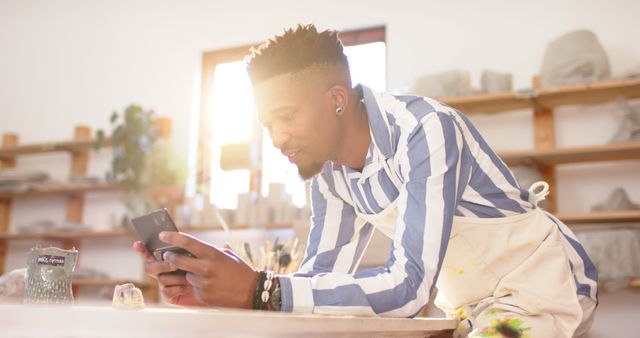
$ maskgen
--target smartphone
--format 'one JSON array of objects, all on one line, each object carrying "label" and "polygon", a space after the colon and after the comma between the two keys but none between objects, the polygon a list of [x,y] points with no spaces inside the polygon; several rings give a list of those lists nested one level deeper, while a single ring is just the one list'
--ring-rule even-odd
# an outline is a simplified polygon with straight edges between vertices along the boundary
[{"label": "smartphone", "polygon": [[131,222],[140,240],[151,254],[159,261],[163,261],[163,253],[169,251],[191,257],[195,257],[186,250],[161,241],[158,237],[159,233],[166,231],[179,231],[171,218],[166,208],[162,208],[145,215],[131,219]]}]

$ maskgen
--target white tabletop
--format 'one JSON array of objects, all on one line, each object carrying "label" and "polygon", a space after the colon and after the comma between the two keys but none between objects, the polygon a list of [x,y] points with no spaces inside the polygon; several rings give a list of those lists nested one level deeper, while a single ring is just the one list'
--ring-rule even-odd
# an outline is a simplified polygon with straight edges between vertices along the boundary
[{"label": "white tabletop", "polygon": [[116,310],[109,307],[87,306],[55,306],[0,305],[0,337],[30,338],[47,337],[54,338],[97,337],[147,337],[151,338],[232,337],[383,337],[427,337],[442,331],[452,329],[456,326],[456,321],[438,318],[395,319],[340,316],[296,315],[281,313],[218,309],[197,310],[173,308],[147,308],[143,310]]}]

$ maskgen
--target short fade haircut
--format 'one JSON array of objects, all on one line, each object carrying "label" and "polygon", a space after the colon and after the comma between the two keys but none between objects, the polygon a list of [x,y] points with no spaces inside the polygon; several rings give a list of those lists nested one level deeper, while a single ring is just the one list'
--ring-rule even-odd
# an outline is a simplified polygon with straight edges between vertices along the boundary
[{"label": "short fade haircut", "polygon": [[281,35],[270,38],[257,48],[252,48],[247,60],[247,70],[251,80],[254,85],[260,82],[281,74],[299,72],[313,66],[325,64],[342,66],[349,77],[349,69],[348,60],[343,51],[343,44],[338,38],[338,32],[333,30],[326,30],[320,33],[312,23],[305,25],[299,25],[294,29],[288,29]]}]

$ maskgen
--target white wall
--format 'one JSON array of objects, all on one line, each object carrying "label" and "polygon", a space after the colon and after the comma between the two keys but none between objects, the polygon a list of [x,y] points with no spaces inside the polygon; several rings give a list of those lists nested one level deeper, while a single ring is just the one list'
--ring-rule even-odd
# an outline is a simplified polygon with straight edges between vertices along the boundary
[{"label": "white wall", "polygon": [[[504,0],[470,1],[335,1],[151,1],[64,1],[0,0],[0,133],[10,131],[19,133],[23,143],[69,138],[74,124],[86,124],[95,128],[106,127],[110,112],[132,103],[138,103],[174,120],[173,143],[177,152],[186,153],[190,134],[189,119],[198,106],[194,100],[201,54],[206,51],[256,42],[299,22],[312,22],[323,28],[356,28],[384,24],[387,28],[388,58],[388,89],[398,88],[420,74],[458,68],[470,69],[475,84],[479,83],[479,73],[486,68],[513,72],[516,88],[529,86],[531,77],[539,71],[546,42],[568,31],[585,28],[596,32],[609,55],[614,75],[640,65],[639,23],[640,3],[636,0],[599,1],[510,1]],[[567,211],[587,210],[592,203],[602,200],[612,185],[627,184],[634,199],[640,200],[639,164],[615,165],[607,171],[613,177],[606,177],[597,165],[559,170],[560,209]],[[564,109],[557,117],[559,146],[604,143],[615,130],[619,118],[601,110],[616,109],[611,104],[597,107]],[[523,149],[532,147],[531,130],[528,113],[473,118],[490,141],[497,149]],[[54,208],[45,203],[18,201],[12,220],[13,224],[44,216]],[[69,169],[58,154],[21,161],[22,166],[46,167],[62,178]],[[130,253],[115,253],[102,249],[104,262],[127,259],[130,263],[111,267],[117,276],[129,276],[136,261]],[[95,207],[88,212],[87,219],[104,225],[111,216],[108,208]],[[10,267],[23,265],[22,249],[28,244],[13,245]],[[94,173],[104,171],[109,154],[91,168]],[[43,213],[34,213],[34,205],[39,205]]]}]

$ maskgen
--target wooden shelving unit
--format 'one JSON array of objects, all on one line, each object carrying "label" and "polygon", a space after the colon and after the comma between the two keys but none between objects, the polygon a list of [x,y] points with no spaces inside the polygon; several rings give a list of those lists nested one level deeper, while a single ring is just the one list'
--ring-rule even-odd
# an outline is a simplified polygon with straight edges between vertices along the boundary
[{"label": "wooden shelving unit", "polygon": [[612,211],[608,212],[575,213],[557,213],[556,216],[561,220],[567,224],[576,226],[576,225],[592,223],[615,223],[618,225],[612,225],[610,226],[620,227],[619,223],[630,223],[624,226],[631,226],[640,227],[640,211]]},{"label": "wooden shelving unit", "polygon": [[[10,233],[0,234],[0,240],[59,240],[64,241],[76,239],[102,238],[123,237],[127,237],[136,238],[136,236],[132,231],[125,229],[116,229],[105,231],[69,231],[47,232],[21,233]],[[220,232],[224,231],[221,227],[201,226],[182,226],[178,228],[182,232]],[[267,224],[264,229],[291,229],[292,224]],[[263,229],[263,228],[255,228],[251,227],[247,224],[241,224],[237,225],[230,225],[231,230]]]},{"label": "wooden shelving unit", "polygon": [[73,278],[72,284],[74,289],[81,287],[113,287],[128,283],[133,283],[138,288],[142,290],[144,301],[155,303],[159,301],[159,297],[157,285],[155,281],[148,278],[142,281],[121,280],[115,279],[95,279]]},{"label": "wooden shelving unit", "polygon": [[[63,248],[80,247],[83,239],[130,237],[133,241],[137,236],[129,229],[117,229],[105,231],[60,231],[36,233],[10,233],[10,213],[13,202],[17,198],[28,198],[44,196],[63,196],[67,197],[66,216],[67,220],[82,224],[84,201],[84,194],[89,192],[110,191],[117,191],[121,187],[116,183],[94,183],[81,182],[77,183],[45,183],[29,186],[27,190],[15,191],[0,191],[0,275],[4,270],[5,256],[9,241],[29,240],[34,241],[56,241],[61,243]],[[74,140],[20,145],[16,134],[5,134],[0,149],[0,170],[15,167],[17,157],[21,156],[57,152],[64,152],[69,153],[71,162],[71,171],[70,176],[81,176],[86,175],[89,161],[89,154],[93,148],[96,141],[90,137],[91,132],[89,128],[84,126],[79,126],[75,128]],[[156,282],[146,277],[144,281],[134,283],[143,290],[146,300],[153,302],[158,300],[159,296]],[[93,286],[113,286],[130,282],[124,280],[98,279],[100,280],[74,279],[74,287]],[[179,228],[185,232],[216,231],[224,231],[220,228],[205,226],[186,226]],[[159,119],[160,137],[169,138],[170,130],[170,121],[166,119]],[[269,224],[264,228],[271,229],[280,229],[291,228],[291,224]],[[231,229],[250,229],[249,225],[243,224],[231,225]],[[102,146],[111,146],[110,139],[105,139]]]},{"label": "wooden shelving unit", "polygon": [[568,86],[563,86],[541,90],[538,96],[532,99],[535,105],[549,108],[553,108],[565,105],[580,104],[595,104],[607,102],[617,99],[619,97],[624,97],[628,99],[636,98],[640,97],[640,79],[629,79],[625,80],[612,80],[593,83]]},{"label": "wooden shelving unit", "polygon": [[[88,139],[82,140],[76,140],[57,142],[32,144],[20,145],[11,145],[0,147],[0,159],[10,159],[20,155],[39,154],[53,152],[82,152],[90,149],[94,147],[96,143],[96,139]],[[111,146],[111,140],[107,138],[102,142],[102,146]]]},{"label": "wooden shelving unit", "polygon": [[[533,109],[534,141],[534,149],[523,151],[505,151],[498,154],[508,166],[525,165],[534,165],[539,169],[543,177],[550,185],[550,194],[547,199],[549,203],[549,210],[555,213],[557,208],[556,167],[565,164],[609,161],[640,160],[640,142],[559,148],[555,147],[555,131],[553,119],[554,108],[566,105],[579,105],[605,103],[623,97],[629,99],[640,98],[640,79],[613,80],[593,83],[541,89],[538,79],[534,79],[534,89],[526,93],[502,93],[449,98],[442,98],[441,101],[467,114],[475,114],[480,113],[489,114],[522,109]],[[592,226],[599,223],[600,227],[640,226],[640,211],[617,211],[614,212],[556,213],[558,218],[573,227],[579,227],[585,224]]]},{"label": "wooden shelving unit", "polygon": [[4,198],[6,199],[22,197],[31,197],[51,195],[74,195],[79,193],[103,191],[113,190],[117,190],[121,187],[116,183],[48,183],[42,184],[35,185],[24,191],[0,191],[0,199]]},{"label": "wooden shelving unit", "polygon": [[532,109],[536,110],[551,109],[564,105],[583,104],[595,104],[611,101],[621,96],[629,99],[640,97],[640,79],[630,79],[626,80],[613,80],[594,83],[542,89],[534,82],[534,89],[530,92],[520,94],[515,92],[488,94],[473,95],[461,97],[446,97],[439,100],[467,114],[473,114],[480,113],[487,114],[524,109]]},{"label": "wooden shelving unit", "polygon": [[458,97],[449,97],[439,98],[440,101],[465,113],[466,114],[486,114],[497,113],[507,111],[533,108],[530,100],[520,97],[515,93],[508,92],[510,93],[500,93],[473,95]]},{"label": "wooden shelving unit", "polygon": [[[59,241],[63,248],[81,247],[81,240],[89,238],[103,238],[128,236],[129,232],[125,230],[99,231],[93,231],[30,233],[10,233],[10,213],[14,199],[56,195],[65,196],[67,200],[65,218],[69,221],[82,224],[85,199],[85,194],[91,192],[117,190],[121,187],[116,183],[97,183],[79,182],[77,183],[47,183],[31,185],[25,190],[11,191],[0,191],[0,275],[5,271],[5,257],[9,241],[16,240]],[[74,132],[73,140],[20,145],[17,134],[9,133],[3,135],[2,144],[0,148],[0,171],[9,168],[15,168],[17,156],[31,155],[58,152],[65,152],[69,154],[71,163],[70,177],[80,177],[86,175],[89,163],[89,156],[97,141],[91,137],[91,128],[84,126],[76,126]],[[157,301],[159,297],[156,283],[149,280],[134,283],[143,288],[144,297],[152,302]],[[74,287],[83,286],[111,286],[128,282],[117,280],[74,280]],[[160,137],[169,137],[170,131],[170,120],[163,118],[156,120],[160,130]],[[101,146],[111,146],[111,140],[104,139]]]},{"label": "wooden shelving unit", "polygon": [[[69,152],[71,159],[71,169],[70,176],[81,176],[87,173],[90,149],[94,143],[91,137],[91,129],[86,126],[76,126],[74,133],[74,138],[70,141],[36,144],[18,145],[18,134],[8,133],[3,136],[3,142],[0,151],[0,170],[16,167],[16,156],[38,154],[63,151]],[[15,197],[23,197],[62,193],[67,196],[66,215],[67,220],[78,223],[82,222],[84,202],[84,193],[90,191],[94,188],[105,189],[102,185],[81,184],[71,187],[67,185],[50,186],[46,188],[12,192],[0,192],[0,234],[9,234],[9,227],[11,206]],[[4,271],[5,258],[7,247],[7,239],[0,240],[0,274]],[[80,243],[75,239],[70,238],[63,241],[63,248],[80,247]]]},{"label": "wooden shelving unit", "polygon": [[633,142],[631,143],[613,144],[579,147],[561,148],[546,150],[516,151],[504,152],[498,153],[504,162],[511,166],[532,164],[543,165],[552,165],[576,163],[629,160],[636,160],[640,159],[640,142]]},{"label": "wooden shelving unit", "polygon": [[[10,212],[14,199],[56,195],[67,197],[67,209],[66,216],[67,220],[82,224],[84,201],[84,194],[89,192],[114,191],[121,187],[116,183],[45,183],[31,186],[27,189],[22,191],[0,191],[0,275],[4,270],[5,257],[8,242],[24,240],[37,241],[56,241],[62,243],[62,247],[69,248],[73,247],[80,248],[83,239],[130,237],[133,241],[136,237],[132,230],[126,229],[117,229],[104,231],[60,231],[36,233],[13,233],[9,231]],[[90,128],[78,125],[75,129],[75,136],[73,140],[67,141],[20,145],[18,143],[18,136],[14,134],[5,134],[0,149],[0,171],[6,168],[13,168],[16,164],[16,157],[21,156],[57,152],[66,152],[70,154],[71,160],[71,176],[81,176],[86,174],[89,160],[89,154],[94,146],[96,141],[90,137]],[[74,279],[74,288],[88,286],[113,286],[130,282],[125,280],[99,279]],[[159,297],[156,282],[146,277],[144,281],[133,282],[142,289],[145,299],[152,302],[158,301]],[[221,227],[201,226],[184,226],[179,229],[184,232],[223,231]],[[170,131],[170,121],[166,119],[159,119],[158,123],[160,128],[160,137],[169,137]],[[284,229],[291,228],[291,224],[267,224],[265,229]],[[252,229],[248,224],[231,225],[231,229]],[[111,146],[110,139],[105,139],[102,146]]]},{"label": "wooden shelving unit", "polygon": [[146,281],[133,281],[125,280],[103,279],[94,279],[74,278],[72,282],[74,286],[92,286],[97,287],[110,286],[114,286],[123,284],[127,283],[131,283],[135,284],[139,288],[143,288],[143,289],[147,288],[152,287],[151,283]]},{"label": "wooden shelving unit", "polygon": [[[260,229],[292,229],[292,224],[282,223],[274,223],[272,224],[267,224],[263,227],[252,227],[248,224],[230,224],[230,230],[237,230]],[[194,225],[192,226],[179,227],[179,230],[183,232],[188,232],[211,231],[224,231],[220,226],[216,227]]]},{"label": "wooden shelving unit", "polygon": [[130,231],[124,230],[98,231],[76,231],[72,232],[68,231],[32,233],[14,233],[0,234],[0,240],[59,240],[64,241],[76,239],[101,238],[132,236],[134,235]]}]

